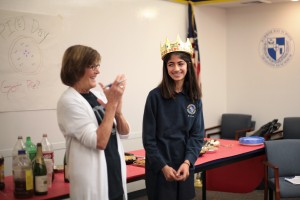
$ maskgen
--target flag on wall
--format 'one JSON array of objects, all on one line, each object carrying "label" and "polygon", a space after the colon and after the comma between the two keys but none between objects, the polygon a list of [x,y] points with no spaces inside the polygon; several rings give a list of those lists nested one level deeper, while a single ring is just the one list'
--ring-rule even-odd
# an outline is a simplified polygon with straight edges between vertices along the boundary
[{"label": "flag on wall", "polygon": [[192,2],[189,1],[188,4],[188,30],[187,39],[188,37],[193,47],[194,51],[192,59],[194,66],[198,82],[200,83],[200,68],[201,70],[200,63],[200,56],[198,44],[197,29],[196,25],[195,20],[194,14],[192,6]]}]

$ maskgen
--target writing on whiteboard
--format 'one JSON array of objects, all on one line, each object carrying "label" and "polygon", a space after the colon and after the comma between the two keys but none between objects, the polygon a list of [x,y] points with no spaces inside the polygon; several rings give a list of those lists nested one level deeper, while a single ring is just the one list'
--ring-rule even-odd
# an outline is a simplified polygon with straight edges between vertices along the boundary
[{"label": "writing on whiteboard", "polygon": [[[52,109],[56,107],[56,94],[58,86],[57,80],[59,76],[59,68],[55,67],[61,56],[56,55],[61,44],[62,20],[60,17],[41,14],[19,12],[0,10],[0,58],[1,64],[0,71],[0,112],[13,111],[45,109]],[[48,99],[40,98],[50,93],[55,94]]]},{"label": "writing on whiteboard", "polygon": [[31,35],[39,44],[43,42],[47,37],[50,33],[46,30],[41,27],[38,20],[31,18],[28,19],[23,16],[19,16],[17,17],[13,17],[8,19],[1,23],[0,24],[0,36],[4,39],[6,40],[13,36],[18,32],[21,32],[22,34],[27,33]]},{"label": "writing on whiteboard", "polygon": [[11,17],[4,20],[0,23],[0,35],[2,39],[9,43],[8,58],[9,63],[15,72],[22,74],[29,75],[33,75],[39,73],[42,66],[42,52],[40,46],[46,39],[50,34],[47,30],[41,27],[39,20],[30,17],[20,16],[15,17]]},{"label": "writing on whiteboard", "polygon": [[[29,92],[35,91],[35,90],[39,89],[40,85],[41,82],[38,80],[12,80],[14,81],[6,80],[2,80],[1,83],[0,87],[0,91],[1,93],[6,95],[8,100],[12,98],[12,97],[19,96],[20,98],[20,94],[22,94],[21,96],[26,94]],[[16,95],[17,94],[19,95]]]}]

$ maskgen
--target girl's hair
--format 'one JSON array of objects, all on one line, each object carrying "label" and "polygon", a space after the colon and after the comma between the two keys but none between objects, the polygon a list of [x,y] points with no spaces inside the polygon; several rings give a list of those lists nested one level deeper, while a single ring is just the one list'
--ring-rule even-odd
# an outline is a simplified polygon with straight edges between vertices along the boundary
[{"label": "girl's hair", "polygon": [[187,73],[184,79],[183,87],[183,91],[185,91],[190,98],[192,100],[196,100],[201,99],[202,95],[202,92],[200,86],[197,81],[194,66],[192,62],[191,57],[190,55],[184,52],[171,52],[164,57],[163,62],[163,77],[161,82],[158,87],[160,88],[163,97],[168,99],[171,98],[175,98],[176,93],[175,88],[175,83],[173,79],[169,76],[167,68],[167,64],[170,59],[172,55],[176,55],[187,63]]},{"label": "girl's hair", "polygon": [[100,62],[101,58],[100,54],[97,51],[90,47],[81,45],[76,45],[69,47],[64,53],[62,61],[62,64],[60,76],[63,83],[68,86],[72,86],[77,82],[78,82],[85,72],[85,69],[89,67],[95,63],[96,62]]}]

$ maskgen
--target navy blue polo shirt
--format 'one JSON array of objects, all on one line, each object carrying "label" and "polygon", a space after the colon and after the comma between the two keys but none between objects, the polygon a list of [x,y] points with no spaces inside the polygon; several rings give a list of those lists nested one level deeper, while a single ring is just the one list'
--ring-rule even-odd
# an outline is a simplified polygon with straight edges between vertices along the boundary
[{"label": "navy blue polo shirt", "polygon": [[163,98],[159,88],[154,88],[148,95],[145,106],[143,120],[143,143],[146,153],[146,169],[150,169],[159,172],[166,164],[176,169],[182,164],[185,159],[189,160],[192,166],[198,157],[203,143],[204,133],[204,125],[202,107],[202,101],[200,100],[193,101],[183,92],[177,93],[174,99],[167,99]]}]

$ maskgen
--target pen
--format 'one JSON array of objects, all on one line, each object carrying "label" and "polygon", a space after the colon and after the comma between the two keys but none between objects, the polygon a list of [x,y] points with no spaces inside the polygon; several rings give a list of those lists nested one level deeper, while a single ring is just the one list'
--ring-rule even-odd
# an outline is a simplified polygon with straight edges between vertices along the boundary
[{"label": "pen", "polygon": [[[105,88],[110,88],[112,85],[112,83],[109,84],[104,87]],[[127,80],[125,79],[118,81],[118,85],[119,84],[123,82]]]}]

